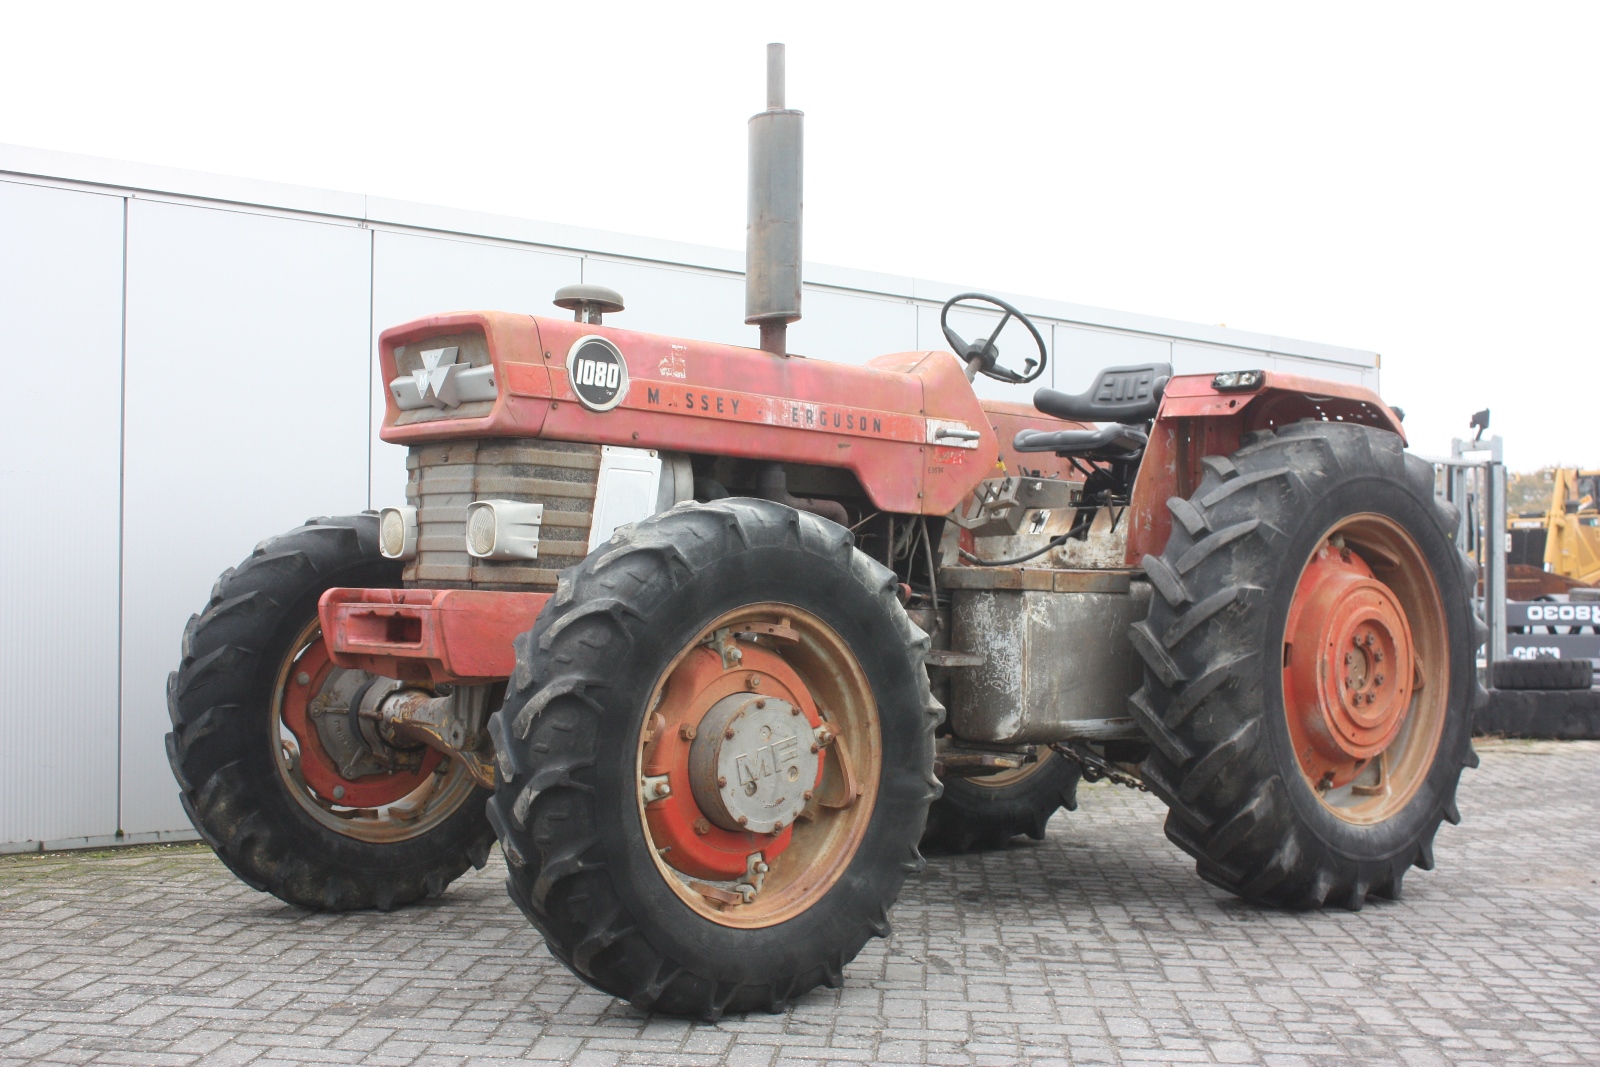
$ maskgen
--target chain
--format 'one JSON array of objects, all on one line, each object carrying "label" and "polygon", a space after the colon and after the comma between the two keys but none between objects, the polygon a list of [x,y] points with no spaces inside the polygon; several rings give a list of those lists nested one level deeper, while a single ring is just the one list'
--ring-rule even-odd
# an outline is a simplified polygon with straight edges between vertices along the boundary
[{"label": "chain", "polygon": [[1051,748],[1079,766],[1083,773],[1084,780],[1091,783],[1104,779],[1129,788],[1144,792],[1149,792],[1148,786],[1137,777],[1118,770],[1089,752],[1071,744],[1053,743]]}]

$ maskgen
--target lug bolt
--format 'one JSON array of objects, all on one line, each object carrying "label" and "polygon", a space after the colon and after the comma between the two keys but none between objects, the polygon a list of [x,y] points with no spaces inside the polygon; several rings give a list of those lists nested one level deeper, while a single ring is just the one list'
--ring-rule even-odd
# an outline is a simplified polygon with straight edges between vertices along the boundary
[{"label": "lug bolt", "polygon": [[333,795],[335,800],[342,800],[346,794],[346,789],[342,786],[334,786]]},{"label": "lug bolt", "polygon": [[1384,654],[1381,648],[1374,651],[1373,656],[1375,662],[1381,663],[1384,659]]},{"label": "lug bolt", "polygon": [[1344,658],[1344,663],[1348,666],[1352,665],[1354,661],[1354,653],[1347,653]]},{"label": "lug bolt", "polygon": [[820,752],[820,746],[814,742],[810,747],[810,751],[814,754]]},{"label": "lug bolt", "polygon": [[680,726],[679,734],[682,739],[688,741],[693,740],[696,736],[697,732],[695,726],[692,724],[685,723]]},{"label": "lug bolt", "polygon": [[725,739],[732,740],[735,736],[735,730],[730,727],[725,730]]},{"label": "lug bolt", "polygon": [[1383,684],[1385,677],[1383,674],[1379,673],[1374,678],[1373,683],[1375,687]]},{"label": "lug bolt", "polygon": [[304,686],[309,685],[311,679],[308,673],[304,672],[299,672],[296,677],[296,681],[299,685]]},{"label": "lug bolt", "polygon": [[1352,641],[1355,648],[1359,649],[1362,644],[1361,635],[1355,633],[1352,637]]},{"label": "lug bolt", "polygon": [[717,779],[717,784],[719,788],[725,788],[727,785],[727,780],[725,776],[719,776]]},{"label": "lug bolt", "polygon": [[741,815],[737,819],[737,823],[741,826],[746,826],[749,820],[746,816]]},{"label": "lug bolt", "polygon": [[746,684],[749,689],[754,690],[759,688],[761,684],[761,676],[753,673],[747,676]]},{"label": "lug bolt", "polygon": [[754,706],[758,709],[764,709],[766,706],[766,699],[757,699]]},{"label": "lug bolt", "polygon": [[710,832],[711,824],[703,816],[696,819],[693,825],[694,832],[698,835],[704,835]]},{"label": "lug bolt", "polygon": [[803,799],[807,801],[811,800],[813,796],[813,790],[806,790],[803,794]]}]

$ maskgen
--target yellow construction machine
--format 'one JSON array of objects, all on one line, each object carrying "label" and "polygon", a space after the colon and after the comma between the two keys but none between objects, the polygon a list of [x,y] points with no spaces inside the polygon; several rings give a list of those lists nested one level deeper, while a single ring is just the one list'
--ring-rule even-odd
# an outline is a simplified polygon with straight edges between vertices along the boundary
[{"label": "yellow construction machine", "polygon": [[1561,584],[1600,585],[1600,470],[1558,469],[1553,470],[1553,483],[1549,506],[1545,512],[1525,512],[1512,516],[1508,522],[1509,563],[1540,567],[1547,574],[1567,581]]}]

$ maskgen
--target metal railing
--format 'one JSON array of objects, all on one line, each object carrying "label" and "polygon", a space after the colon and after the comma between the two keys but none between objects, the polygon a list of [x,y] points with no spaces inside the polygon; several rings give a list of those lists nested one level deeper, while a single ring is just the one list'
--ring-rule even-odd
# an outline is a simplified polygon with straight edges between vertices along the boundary
[{"label": "metal railing", "polygon": [[1450,458],[1434,458],[1437,490],[1460,510],[1457,543],[1478,567],[1477,607],[1488,629],[1488,639],[1483,651],[1484,667],[1507,657],[1506,595],[1506,473],[1500,436],[1471,440],[1453,439]]}]

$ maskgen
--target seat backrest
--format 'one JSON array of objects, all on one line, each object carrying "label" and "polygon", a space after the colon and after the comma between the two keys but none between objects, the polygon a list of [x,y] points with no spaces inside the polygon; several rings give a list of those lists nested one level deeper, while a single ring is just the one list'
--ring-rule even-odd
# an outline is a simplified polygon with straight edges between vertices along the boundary
[{"label": "seat backrest", "polygon": [[1102,371],[1090,389],[1081,394],[1073,395],[1046,388],[1039,389],[1034,396],[1034,405],[1039,412],[1060,418],[1083,422],[1112,422],[1130,424],[1152,419],[1157,413],[1165,386],[1172,375],[1171,364],[1157,364],[1109,368]]}]

